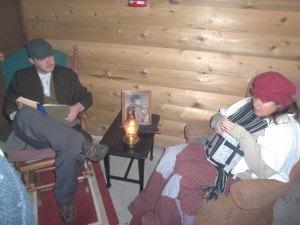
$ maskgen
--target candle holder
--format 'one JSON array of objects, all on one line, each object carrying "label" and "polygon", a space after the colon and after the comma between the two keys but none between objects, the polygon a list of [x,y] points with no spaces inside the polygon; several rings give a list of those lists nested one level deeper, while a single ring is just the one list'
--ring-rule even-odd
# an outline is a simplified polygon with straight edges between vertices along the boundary
[{"label": "candle holder", "polygon": [[135,116],[135,107],[129,106],[127,110],[127,115],[126,120],[125,120],[123,125],[125,132],[125,136],[123,137],[123,141],[124,141],[128,148],[132,148],[139,142],[138,131],[139,126]]}]

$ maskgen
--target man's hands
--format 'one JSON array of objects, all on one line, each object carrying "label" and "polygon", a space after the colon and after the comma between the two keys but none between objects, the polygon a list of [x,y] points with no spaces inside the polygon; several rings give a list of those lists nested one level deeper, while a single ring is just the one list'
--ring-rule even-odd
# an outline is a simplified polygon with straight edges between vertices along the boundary
[{"label": "man's hands", "polygon": [[69,107],[69,113],[66,117],[65,120],[69,121],[67,122],[72,122],[84,108],[83,107],[80,103],[76,103],[76,104]]},{"label": "man's hands", "polygon": [[18,109],[18,110],[22,108],[23,107],[23,103],[19,102],[17,103]]},{"label": "man's hands", "polygon": [[224,117],[219,123],[216,128],[216,132],[220,134],[221,136],[223,133],[224,132],[230,133],[231,132],[235,125],[235,123],[231,122],[227,117]]}]

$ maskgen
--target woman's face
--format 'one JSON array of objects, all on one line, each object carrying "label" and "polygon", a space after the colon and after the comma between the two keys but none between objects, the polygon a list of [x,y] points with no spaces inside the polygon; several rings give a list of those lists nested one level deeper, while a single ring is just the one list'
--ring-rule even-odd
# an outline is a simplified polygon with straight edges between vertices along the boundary
[{"label": "woman's face", "polygon": [[257,97],[253,97],[253,105],[255,113],[257,117],[265,117],[269,116],[278,110],[279,106],[280,108],[281,106],[272,101],[270,101],[266,102],[262,100]]}]

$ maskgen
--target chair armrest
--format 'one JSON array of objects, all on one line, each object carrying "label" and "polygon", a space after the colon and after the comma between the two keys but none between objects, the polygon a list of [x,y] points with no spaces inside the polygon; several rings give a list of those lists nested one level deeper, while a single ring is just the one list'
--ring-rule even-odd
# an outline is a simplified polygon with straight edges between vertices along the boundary
[{"label": "chair armrest", "polygon": [[200,137],[208,137],[212,130],[210,127],[208,122],[206,121],[191,121],[193,122],[188,122],[185,126],[184,131],[186,140],[190,143],[194,141],[196,139]]},{"label": "chair armrest", "polygon": [[287,194],[290,189],[290,183],[284,183],[276,180],[258,179],[256,180],[241,180],[234,184],[230,188],[230,193],[234,201],[240,208],[245,209],[252,209],[259,208],[264,205],[274,202],[279,198],[287,195]]},{"label": "chair armrest", "polygon": [[78,118],[80,119],[80,125],[81,129],[85,131],[86,129],[86,121],[88,117],[87,113],[85,112],[87,111],[83,111],[78,114]]},{"label": "chair armrest", "polygon": [[3,52],[0,51],[0,65],[2,65],[2,63],[4,60],[5,59],[4,56]]}]

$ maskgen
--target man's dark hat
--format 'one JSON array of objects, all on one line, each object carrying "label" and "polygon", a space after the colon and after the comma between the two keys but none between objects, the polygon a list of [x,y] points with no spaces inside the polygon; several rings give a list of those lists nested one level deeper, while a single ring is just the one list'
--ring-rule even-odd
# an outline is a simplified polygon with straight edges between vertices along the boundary
[{"label": "man's dark hat", "polygon": [[40,38],[35,38],[37,39],[33,39],[27,43],[26,47],[26,51],[29,58],[43,59],[47,57],[51,56],[54,54],[52,46],[46,41],[45,40]]}]

